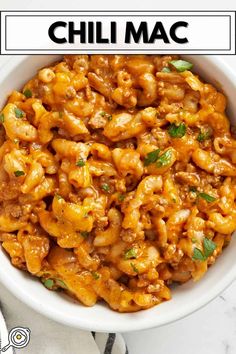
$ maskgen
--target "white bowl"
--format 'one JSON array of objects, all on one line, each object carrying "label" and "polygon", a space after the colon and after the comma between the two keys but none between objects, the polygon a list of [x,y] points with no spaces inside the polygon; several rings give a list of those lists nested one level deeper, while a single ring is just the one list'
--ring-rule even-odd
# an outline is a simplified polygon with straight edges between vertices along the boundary
[{"label": "white bowl", "polygon": [[[235,259],[236,249],[236,240],[233,236],[230,246],[225,249],[223,253],[209,270],[202,280],[196,283],[190,281],[184,285],[175,287],[173,291],[173,299],[148,310],[135,313],[121,314],[113,311],[103,304],[98,304],[90,308],[81,305],[62,293],[47,291],[38,280],[17,269],[12,266],[8,256],[0,249],[0,280],[15,296],[35,310],[50,318],[67,325],[87,330],[115,332],[125,332],[146,329],[163,325],[177,320],[189,314],[205,305],[226,288],[234,279],[236,275],[236,263]],[[224,61],[213,56],[188,56],[189,60],[195,64],[194,69],[206,80],[221,88],[228,98],[228,112],[232,123],[236,124],[236,75]],[[35,56],[15,57],[6,64],[0,72],[0,107],[4,104],[7,94],[16,88],[21,88],[23,84],[35,74],[37,69],[59,58],[51,55],[49,56]]]}]

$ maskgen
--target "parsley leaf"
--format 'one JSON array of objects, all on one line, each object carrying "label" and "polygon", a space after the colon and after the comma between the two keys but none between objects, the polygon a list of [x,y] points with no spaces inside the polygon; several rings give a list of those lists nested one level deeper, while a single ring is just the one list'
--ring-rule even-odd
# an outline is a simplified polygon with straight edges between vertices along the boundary
[{"label": "parsley leaf", "polygon": [[112,119],[112,115],[104,111],[103,111],[99,113],[101,114],[100,115],[103,117],[106,117],[108,121],[111,121]]},{"label": "parsley leaf", "polygon": [[183,60],[173,60],[169,62],[171,63],[170,64],[175,67],[175,69],[179,72],[183,72],[187,70],[191,70],[193,68],[193,64],[187,61]]},{"label": "parsley leaf", "polygon": [[14,173],[15,177],[19,177],[25,175],[24,171],[16,170],[18,171],[14,171]]},{"label": "parsley leaf", "polygon": [[105,191],[105,192],[109,192],[110,190],[110,186],[106,183],[105,183],[101,185],[101,189]]},{"label": "parsley leaf", "polygon": [[192,192],[196,193],[197,195],[197,197],[199,197],[205,200],[210,203],[216,201],[217,199],[217,198],[210,195],[206,193],[202,192],[198,192],[196,187],[191,187],[193,186],[189,187],[189,191]]},{"label": "parsley leaf", "polygon": [[123,194],[121,194],[118,196],[118,200],[122,202],[122,200],[123,202],[126,196]]},{"label": "parsley leaf", "polygon": [[135,273],[138,273],[138,270],[135,265],[131,262],[130,264],[132,268]]},{"label": "parsley leaf", "polygon": [[32,96],[32,91],[30,89],[26,89],[23,93],[26,98],[31,98]]},{"label": "parsley leaf", "polygon": [[172,123],[169,127],[168,132],[171,137],[175,138],[179,138],[183,137],[186,133],[186,125],[183,123],[179,123],[181,124],[177,125],[174,123]]},{"label": "parsley leaf", "polygon": [[166,73],[170,73],[171,72],[170,68],[166,67],[165,67],[160,71]]},{"label": "parsley leaf", "polygon": [[54,286],[58,286],[64,289],[68,289],[67,285],[60,279],[52,279],[48,278],[50,279],[41,279],[42,282],[45,287],[50,290],[54,290],[53,289]]},{"label": "parsley leaf", "polygon": [[155,150],[147,154],[144,160],[144,166],[147,166],[157,161],[158,157],[159,157],[160,149],[156,149],[158,150]]},{"label": "parsley leaf", "polygon": [[3,123],[4,123],[4,114],[2,114],[4,113],[0,114],[0,122]]},{"label": "parsley leaf", "polygon": [[194,248],[194,250],[193,257],[191,257],[195,260],[205,261],[206,259],[205,255],[204,254],[200,249],[196,248]]},{"label": "parsley leaf", "polygon": [[168,150],[166,150],[162,155],[158,157],[156,164],[157,164],[157,167],[160,167],[168,165],[170,163],[172,156],[172,150],[170,149]]},{"label": "parsley leaf", "polygon": [[198,196],[210,203],[211,202],[213,202],[217,200],[218,199],[206,193],[202,192],[203,193],[199,193]]},{"label": "parsley leaf", "polygon": [[42,282],[45,287],[50,290],[52,290],[54,285],[55,285],[54,280],[52,279],[42,279]]},{"label": "parsley leaf", "polygon": [[82,237],[87,238],[89,236],[89,232],[85,231],[81,231],[80,233]]},{"label": "parsley leaf", "polygon": [[100,275],[96,272],[91,272],[92,275],[95,280],[98,280],[100,277]]},{"label": "parsley leaf", "polygon": [[137,258],[137,253],[136,249],[132,248],[130,249],[129,249],[125,252],[124,257],[125,261],[126,260],[134,258]]},{"label": "parsley leaf", "polygon": [[76,162],[76,166],[82,167],[85,166],[85,162],[82,158],[80,159]]},{"label": "parsley leaf", "polygon": [[204,251],[205,255],[207,258],[212,255],[217,246],[216,245],[213,241],[207,238],[204,238],[203,243],[204,247]]},{"label": "parsley leaf", "polygon": [[205,237],[203,241],[203,251],[197,248],[194,249],[193,256],[192,258],[195,260],[206,261],[208,257],[210,257],[213,253],[217,246],[213,241]]},{"label": "parsley leaf", "polygon": [[209,131],[205,131],[204,133],[204,131],[200,131],[199,136],[198,134],[197,140],[200,142],[202,142],[210,138],[211,135]]},{"label": "parsley leaf", "polygon": [[14,111],[17,118],[22,118],[24,116],[24,112],[20,109],[19,108],[15,108],[15,110]]}]

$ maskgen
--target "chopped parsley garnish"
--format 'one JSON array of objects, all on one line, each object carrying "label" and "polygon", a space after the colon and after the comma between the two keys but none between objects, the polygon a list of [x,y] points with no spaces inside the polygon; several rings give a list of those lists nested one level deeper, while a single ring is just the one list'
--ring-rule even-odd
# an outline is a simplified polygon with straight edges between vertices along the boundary
[{"label": "chopped parsley garnish", "polygon": [[124,257],[125,260],[132,259],[138,258],[137,257],[137,253],[136,249],[132,248],[129,249],[125,252]]},{"label": "chopped parsley garnish", "polygon": [[158,157],[156,164],[157,164],[157,167],[160,167],[168,165],[170,163],[172,156],[172,150],[170,149],[168,150],[166,150],[162,155]]},{"label": "chopped parsley garnish", "polygon": [[202,192],[198,192],[196,187],[191,187],[193,186],[189,187],[189,191],[192,192],[196,193],[197,195],[197,197],[199,197],[205,200],[209,203],[213,202],[217,200],[217,198],[210,195],[206,193]]},{"label": "chopped parsley garnish", "polygon": [[198,196],[210,203],[211,202],[213,202],[217,200],[218,199],[206,193],[202,192],[203,193],[199,193]]},{"label": "chopped parsley garnish", "polygon": [[32,91],[30,89],[26,89],[23,93],[26,98],[31,98],[32,96]]},{"label": "chopped parsley garnish", "polygon": [[101,189],[105,191],[105,192],[109,192],[110,190],[110,186],[106,183],[105,183],[101,185]]},{"label": "chopped parsley garnish", "polygon": [[121,194],[118,196],[118,200],[122,202],[122,200],[123,202],[126,196],[123,194]]},{"label": "chopped parsley garnish", "polygon": [[193,257],[191,257],[195,260],[206,261],[208,257],[210,257],[213,253],[217,246],[213,241],[205,237],[203,241],[203,251],[198,248],[195,248],[193,253]]},{"label": "chopped parsley garnish", "polygon": [[160,149],[156,149],[158,150],[155,150],[147,154],[144,160],[144,166],[147,166],[157,161],[158,158],[160,153]]},{"label": "chopped parsley garnish", "polygon": [[186,125],[183,123],[179,123],[181,124],[177,125],[174,123],[173,123],[169,126],[168,131],[169,135],[174,138],[182,138],[186,133]]},{"label": "chopped parsley garnish", "polygon": [[170,64],[175,67],[175,69],[179,72],[183,72],[187,70],[191,70],[193,68],[193,64],[187,61],[183,60],[173,60],[169,62],[171,63]]},{"label": "chopped parsley garnish", "polygon": [[197,188],[193,186],[190,186],[189,189],[190,192],[197,193]]},{"label": "chopped parsley garnish", "polygon": [[14,173],[15,177],[19,177],[25,175],[24,171],[16,170],[18,171],[14,171]]},{"label": "chopped parsley garnish", "polygon": [[4,123],[4,114],[2,112],[0,115],[0,122],[3,123]]},{"label": "chopped parsley garnish", "polygon": [[54,281],[54,279],[41,279],[42,282],[45,287],[50,290],[53,290],[54,286],[58,286],[64,289],[68,289],[67,285],[60,279],[57,279],[57,277]]},{"label": "chopped parsley garnish", "polygon": [[112,115],[104,111],[103,111],[99,113],[101,114],[100,115],[103,117],[106,117],[108,121],[111,121],[112,119]]},{"label": "chopped parsley garnish", "polygon": [[200,133],[198,135],[197,139],[199,142],[203,142],[208,139],[209,139],[211,135],[209,131],[205,131],[204,133],[204,131],[200,131]]},{"label": "chopped parsley garnish", "polygon": [[55,285],[54,280],[52,279],[45,279],[47,280],[43,279],[42,278],[42,282],[47,289],[52,290],[54,285]]},{"label": "chopped parsley garnish", "polygon": [[206,260],[206,258],[204,254],[200,249],[196,248],[194,248],[193,257],[192,256],[193,260],[197,260],[204,261]]},{"label": "chopped parsley garnish", "polygon": [[86,231],[81,231],[80,233],[83,238],[87,238],[88,237],[90,233]]},{"label": "chopped parsley garnish", "polygon": [[85,161],[83,159],[79,159],[76,163],[76,166],[82,167],[85,166]]},{"label": "chopped parsley garnish", "polygon": [[171,72],[170,68],[166,67],[165,67],[160,71],[166,73],[170,73]]},{"label": "chopped parsley garnish", "polygon": [[15,111],[15,116],[18,118],[22,118],[24,116],[24,112],[20,109],[19,108],[15,108],[14,113]]},{"label": "chopped parsley garnish", "polygon": [[100,277],[100,275],[96,272],[91,272],[92,275],[95,280],[98,280]]},{"label": "chopped parsley garnish", "polygon": [[132,268],[135,273],[138,273],[138,270],[135,265],[131,262],[130,264]]},{"label": "chopped parsley garnish", "polygon": [[203,241],[205,256],[208,257],[212,255],[217,246],[213,241],[205,237]]}]

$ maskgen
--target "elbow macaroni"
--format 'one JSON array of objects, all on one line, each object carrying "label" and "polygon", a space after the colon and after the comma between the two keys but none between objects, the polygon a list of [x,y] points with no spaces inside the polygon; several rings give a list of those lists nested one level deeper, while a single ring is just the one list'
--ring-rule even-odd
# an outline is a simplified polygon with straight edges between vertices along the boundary
[{"label": "elbow macaroni", "polygon": [[99,300],[105,300],[113,310],[124,312],[131,312],[149,308],[171,298],[169,285],[174,282],[183,283],[192,278],[196,280],[200,279],[230,241],[231,235],[236,229],[236,141],[230,131],[229,121],[225,114],[226,102],[224,95],[189,71],[179,72],[169,62],[179,57],[147,55],[70,55],[54,65],[40,70],[36,76],[27,83],[21,92],[13,91],[0,115],[0,241],[4,250],[9,254],[13,265],[40,278],[44,285],[51,290],[61,288],[87,306],[92,306]]}]

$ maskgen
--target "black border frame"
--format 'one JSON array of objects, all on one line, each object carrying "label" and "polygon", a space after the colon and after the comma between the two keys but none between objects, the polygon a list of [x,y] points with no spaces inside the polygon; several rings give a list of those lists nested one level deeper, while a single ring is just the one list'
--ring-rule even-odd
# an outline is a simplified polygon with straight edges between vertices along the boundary
[{"label": "black border frame", "polygon": [[[173,50],[165,49],[158,50],[148,49],[131,49],[127,50],[123,49],[116,49],[112,50],[106,49],[102,49],[86,48],[73,50],[71,49],[51,49],[50,54],[62,54],[62,52],[67,52],[80,53],[89,52],[104,53],[112,51],[113,52],[123,52],[132,54],[132,51],[136,53],[139,52],[152,52],[149,54],[156,54],[165,52],[168,53],[180,52],[184,52],[194,55],[201,55],[202,53],[188,53],[193,51],[204,52],[204,55],[236,55],[236,11],[226,10],[228,11],[220,10],[213,11],[207,10],[196,10],[197,14],[193,14],[194,11],[188,10],[179,10],[175,11],[167,10],[168,11],[160,10],[162,11],[154,10],[155,11],[146,10],[105,10],[90,11],[82,10],[71,11],[65,10],[22,10],[4,10],[0,12],[0,25],[1,27],[2,12],[13,13],[20,12],[24,14],[5,15],[5,50],[7,53],[1,53],[2,46],[1,45],[1,40],[2,36],[0,36],[0,55],[24,55],[32,49],[20,49],[26,53],[9,53],[10,52],[19,50],[17,49],[7,49],[7,18],[10,17],[49,17],[57,17],[61,13],[63,13],[64,17],[76,17],[80,14],[81,17],[89,16],[94,17],[101,13],[100,17],[106,17],[110,16],[121,17],[128,17],[130,16],[129,12],[136,13],[131,16],[137,17],[147,13],[145,17],[153,17],[163,13],[173,13],[170,15],[166,14],[162,17],[173,17],[180,16],[184,13],[190,13],[188,17],[202,17],[206,16],[217,17],[229,17],[229,49],[207,49],[209,50],[201,49],[171,49]],[[231,51],[232,47],[231,19],[234,12],[235,26],[235,44],[234,53],[222,53]],[[28,53],[30,55],[38,55],[49,54],[46,49],[33,49],[34,50],[43,53]],[[218,51],[221,53],[208,53],[213,51]],[[46,14],[52,11],[55,14]],[[67,15],[64,13],[73,13],[73,14]],[[30,13],[30,15],[24,15],[26,13]],[[40,12],[45,14],[37,14]],[[123,13],[121,14],[115,14],[117,13]],[[211,15],[208,13],[214,13]]]}]

